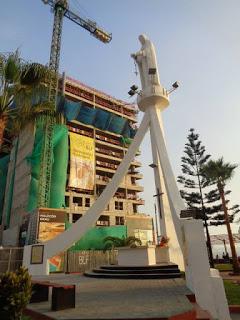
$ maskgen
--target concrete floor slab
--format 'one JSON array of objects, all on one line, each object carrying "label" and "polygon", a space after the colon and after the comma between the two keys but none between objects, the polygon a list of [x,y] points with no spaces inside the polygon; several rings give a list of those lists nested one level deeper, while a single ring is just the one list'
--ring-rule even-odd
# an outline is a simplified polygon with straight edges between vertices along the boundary
[{"label": "concrete floor slab", "polygon": [[156,279],[147,280],[111,279],[104,279],[88,278],[81,275],[56,275],[58,274],[44,277],[34,277],[34,280],[43,280],[51,281],[55,283],[72,284],[76,284],[76,308],[54,312],[50,310],[50,302],[30,304],[28,308],[56,319],[136,319],[159,318],[167,318],[174,315],[194,310],[193,307],[186,297],[186,294],[191,294],[190,290],[187,288],[183,279],[168,279],[164,280]]}]

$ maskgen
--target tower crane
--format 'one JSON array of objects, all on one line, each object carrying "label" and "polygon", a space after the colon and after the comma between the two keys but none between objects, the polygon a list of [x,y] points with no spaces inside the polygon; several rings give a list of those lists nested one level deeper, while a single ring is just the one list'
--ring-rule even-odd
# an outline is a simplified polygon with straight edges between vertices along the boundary
[{"label": "tower crane", "polygon": [[[48,100],[54,105],[56,111],[56,105],[58,89],[58,78],[60,55],[63,20],[64,16],[88,31],[96,38],[104,43],[110,42],[113,35],[105,31],[101,28],[93,21],[89,19],[84,19],[69,9],[69,5],[68,0],[42,0],[43,3],[49,5],[54,13],[54,19],[52,37],[50,56],[49,68],[52,72],[50,77],[49,84]],[[44,129],[43,144],[41,156],[41,162],[38,192],[38,202],[37,200],[38,207],[49,207],[51,182],[52,166],[53,134],[54,119],[47,116]]]}]

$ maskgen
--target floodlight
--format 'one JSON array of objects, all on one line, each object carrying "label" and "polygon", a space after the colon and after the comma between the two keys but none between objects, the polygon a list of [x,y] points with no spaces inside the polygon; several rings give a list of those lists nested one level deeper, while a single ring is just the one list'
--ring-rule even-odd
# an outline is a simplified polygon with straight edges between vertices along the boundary
[{"label": "floodlight", "polygon": [[132,85],[130,88],[131,90],[136,91],[138,90],[138,87],[136,85]]},{"label": "floodlight", "polygon": [[173,88],[177,89],[179,86],[179,82],[177,81],[173,83],[172,86]]},{"label": "floodlight", "polygon": [[134,96],[136,92],[135,91],[131,89],[128,93],[130,96]]},{"label": "floodlight", "polygon": [[159,165],[153,163],[149,165],[151,168],[155,168]]}]

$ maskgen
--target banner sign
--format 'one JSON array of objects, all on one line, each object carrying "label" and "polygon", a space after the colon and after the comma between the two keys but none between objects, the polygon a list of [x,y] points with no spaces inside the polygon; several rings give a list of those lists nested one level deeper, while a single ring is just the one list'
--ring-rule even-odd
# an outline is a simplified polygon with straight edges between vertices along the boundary
[{"label": "banner sign", "polygon": [[[38,218],[38,236],[37,238],[39,242],[45,242],[50,240],[56,237],[57,236],[61,233],[65,231],[65,212],[60,210],[48,209],[41,208],[39,209]],[[56,272],[63,271],[64,258],[62,254],[53,257],[49,259],[50,272]]]},{"label": "banner sign", "polygon": [[38,236],[38,238],[39,242],[44,242],[50,240],[54,238],[61,233],[65,231],[65,212],[52,210],[52,211],[48,209],[48,210],[44,211],[40,209],[39,212]]},{"label": "banner sign", "polygon": [[88,190],[93,190],[94,188],[95,164],[94,139],[70,132],[70,166],[69,187],[70,187]]}]

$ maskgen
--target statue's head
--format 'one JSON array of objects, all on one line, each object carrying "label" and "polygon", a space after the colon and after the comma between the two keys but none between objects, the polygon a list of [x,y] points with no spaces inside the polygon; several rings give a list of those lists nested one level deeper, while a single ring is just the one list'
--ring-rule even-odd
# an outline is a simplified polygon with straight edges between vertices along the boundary
[{"label": "statue's head", "polygon": [[145,45],[146,41],[149,40],[147,36],[145,34],[141,34],[139,37],[139,41],[140,41],[142,45]]}]

